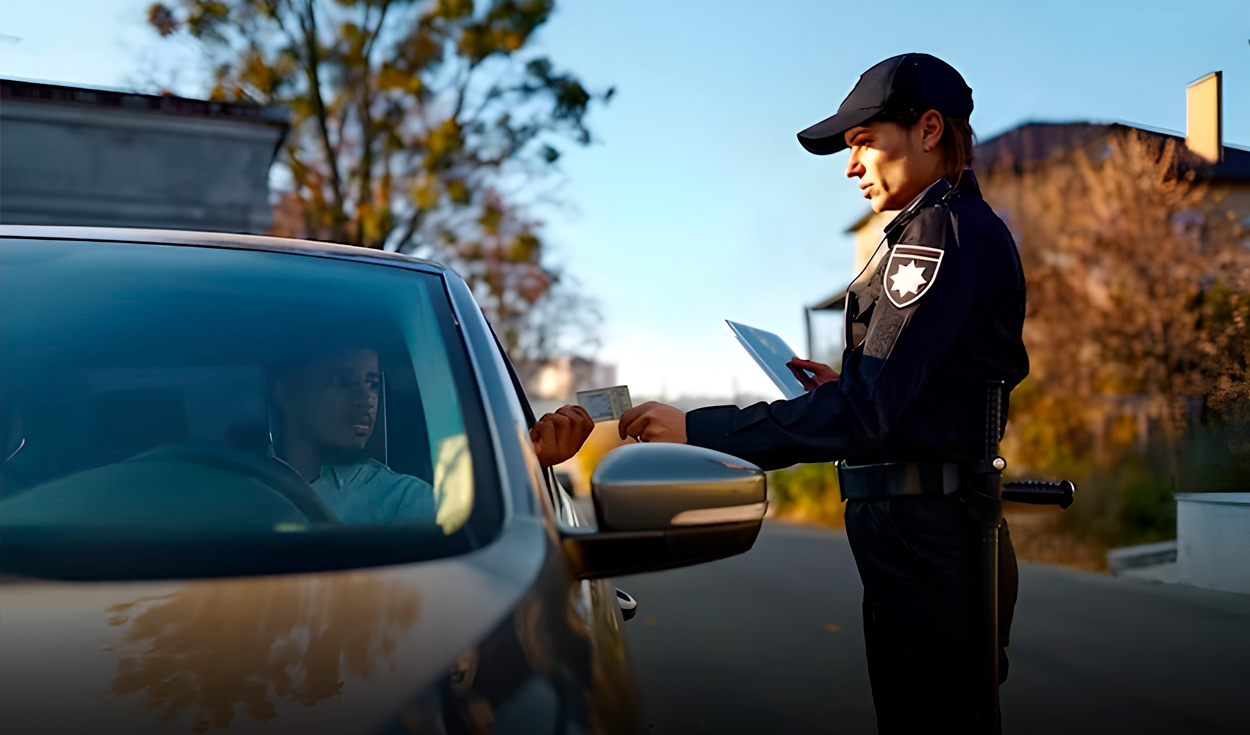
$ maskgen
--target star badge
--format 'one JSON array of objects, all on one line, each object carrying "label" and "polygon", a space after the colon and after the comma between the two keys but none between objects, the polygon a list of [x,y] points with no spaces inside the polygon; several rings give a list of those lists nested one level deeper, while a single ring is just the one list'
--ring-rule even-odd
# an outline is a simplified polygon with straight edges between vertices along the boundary
[{"label": "star badge", "polygon": [[907,307],[919,300],[931,287],[937,275],[944,251],[934,248],[912,245],[896,245],[891,251],[886,267],[886,274],[888,286],[885,290],[890,302],[899,308]]},{"label": "star badge", "polygon": [[916,266],[914,261],[900,267],[891,277],[892,287],[901,298],[911,294],[917,294],[927,282],[924,276],[924,268]]}]

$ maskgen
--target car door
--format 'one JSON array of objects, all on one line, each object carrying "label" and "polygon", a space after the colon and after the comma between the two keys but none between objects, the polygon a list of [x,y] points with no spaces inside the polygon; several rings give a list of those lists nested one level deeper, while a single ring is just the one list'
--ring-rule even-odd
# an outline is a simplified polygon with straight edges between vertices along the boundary
[{"label": "car door", "polygon": [[[590,642],[589,650],[591,682],[581,682],[591,690],[591,706],[596,721],[618,723],[628,730],[630,721],[642,722],[642,711],[623,630],[622,598],[610,579],[576,580],[570,576],[568,580],[569,624],[574,633],[586,635]],[[592,529],[596,525],[594,517],[586,517],[550,468],[545,468],[543,475],[554,521],[558,529]],[[501,353],[529,427],[533,428],[537,420],[516,372],[496,336],[496,347]],[[583,509],[592,507],[585,503]]]}]

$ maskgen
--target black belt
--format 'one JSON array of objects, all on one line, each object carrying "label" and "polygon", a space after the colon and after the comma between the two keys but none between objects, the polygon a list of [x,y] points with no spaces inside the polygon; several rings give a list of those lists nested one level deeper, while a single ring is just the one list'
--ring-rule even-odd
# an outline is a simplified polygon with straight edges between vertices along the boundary
[{"label": "black belt", "polygon": [[844,462],[837,462],[837,472],[842,500],[877,500],[895,497],[929,495],[936,496],[952,495],[958,491],[962,485],[963,473],[959,464],[931,462],[870,464],[866,465],[848,465]]}]

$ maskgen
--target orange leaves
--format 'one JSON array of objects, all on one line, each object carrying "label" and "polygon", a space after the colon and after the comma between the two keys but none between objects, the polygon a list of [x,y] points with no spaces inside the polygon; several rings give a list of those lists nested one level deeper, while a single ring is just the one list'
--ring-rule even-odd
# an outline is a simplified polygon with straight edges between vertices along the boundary
[{"label": "orange leaves", "polygon": [[370,34],[355,23],[349,21],[341,24],[339,32],[339,45],[344,55],[346,62],[350,65],[358,66],[362,64],[364,50],[370,38]]},{"label": "orange leaves", "polygon": [[179,29],[180,24],[173,12],[168,6],[158,2],[149,6],[147,13],[147,22],[163,37],[167,37]]},{"label": "orange leaves", "polygon": [[498,35],[498,42],[503,49],[509,52],[513,52],[518,50],[523,46],[526,39],[525,35],[518,31],[510,30]]},{"label": "orange leaves", "polygon": [[147,10],[147,22],[161,37],[167,37],[184,28],[195,38],[219,43],[224,40],[219,27],[228,20],[231,10],[227,3],[217,0],[188,0],[182,4],[184,18],[180,19],[173,9],[161,2],[150,5]]},{"label": "orange leaves", "polygon": [[412,192],[412,200],[417,206],[427,210],[440,206],[444,193],[452,203],[461,206],[466,206],[472,203],[473,197],[473,192],[465,182],[453,179],[447,180],[440,179],[437,175],[427,173],[421,176],[413,183]]},{"label": "orange leaves", "polygon": [[457,205],[466,205],[470,203],[472,199],[472,193],[468,186],[462,181],[458,180],[452,180],[447,183],[446,189],[450,200]]},{"label": "orange leaves", "polygon": [[398,90],[415,95],[419,94],[423,87],[423,82],[419,76],[401,69],[393,63],[387,62],[382,65],[381,69],[375,76],[375,83],[378,89],[384,91]]},{"label": "orange leaves", "polygon": [[[481,61],[495,54],[510,54],[522,48],[527,42],[531,33],[548,19],[554,4],[551,0],[527,0],[519,3],[514,0],[502,0],[493,4],[481,21],[464,25],[457,45],[459,53],[475,61]],[[460,5],[452,0],[447,0],[446,5]],[[445,3],[440,2],[440,10]]]},{"label": "orange leaves", "polygon": [[436,176],[424,176],[414,181],[412,189],[412,199],[419,208],[426,209],[431,209],[438,205],[441,194]]},{"label": "orange leaves", "polygon": [[514,262],[527,262],[536,261],[540,253],[542,244],[540,239],[530,231],[524,231],[517,234],[513,239],[508,249],[508,259]]},{"label": "orange leaves", "polygon": [[[987,199],[1006,218],[1016,236],[1028,281],[1029,314],[1024,333],[1033,365],[1030,379],[1012,399],[1019,466],[1042,467],[1145,441],[1147,416],[1168,436],[1179,430],[1168,413],[1157,409],[1183,396],[1202,396],[1216,403],[1250,383],[1250,325],[1250,251],[1238,245],[1237,217],[1228,218],[1217,185],[1195,176],[1196,165],[1188,151],[1173,139],[1130,130],[1115,132],[1032,167],[987,170],[982,177]],[[1237,308],[1245,309],[1246,320],[1236,320]]]},{"label": "orange leaves", "polygon": [[356,233],[356,240],[365,247],[381,248],[394,225],[392,211],[389,206],[380,205],[362,204],[357,207],[355,219],[351,222]]},{"label": "orange leaves", "polygon": [[243,53],[237,71],[241,86],[251,87],[258,91],[261,100],[268,100],[275,97],[294,69],[294,64],[288,56],[279,55],[272,61],[266,59],[258,49],[253,48]]},{"label": "orange leaves", "polygon": [[434,172],[448,167],[454,155],[462,150],[464,143],[461,126],[455,118],[450,118],[429,131],[426,140],[426,153],[424,159],[425,168],[429,171]]},{"label": "orange leaves", "polygon": [[397,62],[402,62],[402,67],[415,73],[423,71],[440,59],[442,55],[442,47],[431,25],[427,22],[423,22],[417,25],[416,31],[397,46]]},{"label": "orange leaves", "polygon": [[474,8],[473,0],[438,0],[434,13],[438,17],[451,20],[463,18],[472,15]]},{"label": "orange leaves", "polygon": [[187,29],[193,37],[202,39],[218,41],[224,38],[220,31],[220,26],[228,20],[230,15],[230,7],[224,2],[217,0],[192,0],[188,5],[186,24]]},{"label": "orange leaves", "polygon": [[505,211],[501,202],[489,198],[484,206],[478,221],[482,229],[487,236],[496,236],[499,234],[500,226],[504,219]]}]

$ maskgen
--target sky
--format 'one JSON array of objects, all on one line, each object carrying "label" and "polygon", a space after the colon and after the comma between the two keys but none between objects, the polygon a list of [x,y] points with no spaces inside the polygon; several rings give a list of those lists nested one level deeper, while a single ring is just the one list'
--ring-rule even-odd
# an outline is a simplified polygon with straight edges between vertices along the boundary
[{"label": "sky", "polygon": [[[779,399],[780,394],[737,344],[723,320],[730,319],[775,332],[804,354],[803,307],[840,290],[852,276],[852,239],[844,230],[867,210],[853,181],[845,178],[846,153],[818,158],[801,150],[794,133],[833,113],[861,72],[886,57],[913,51],[935,54],[958,68],[974,91],[973,127],[982,140],[1026,121],[1119,121],[1184,132],[1186,84],[1214,70],[1224,71],[1224,142],[1250,147],[1250,8],[1244,0],[1172,2],[913,2],[870,3],[811,0],[563,0],[535,41],[559,67],[575,71],[590,88],[617,87],[614,98],[587,118],[597,141],[590,147],[568,150],[561,161],[563,207],[542,212],[552,256],[599,304],[603,319],[597,358],[615,365],[634,396],[726,396],[744,392]],[[160,41],[143,25],[147,0],[0,0],[0,75],[120,88],[172,80],[180,93],[194,93],[193,57],[187,47]]]}]

